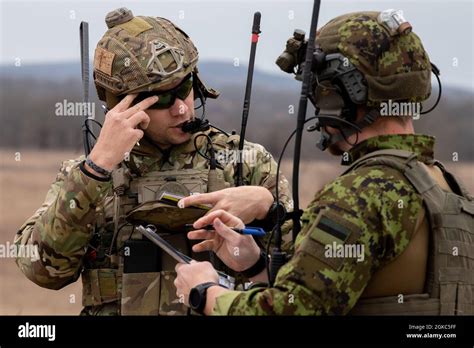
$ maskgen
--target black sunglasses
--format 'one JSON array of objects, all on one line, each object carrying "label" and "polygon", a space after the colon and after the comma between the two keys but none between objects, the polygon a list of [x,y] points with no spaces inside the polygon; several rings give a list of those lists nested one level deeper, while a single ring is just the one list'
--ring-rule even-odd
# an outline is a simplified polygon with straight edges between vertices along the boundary
[{"label": "black sunglasses", "polygon": [[167,109],[171,107],[175,102],[177,97],[181,100],[185,100],[189,95],[193,87],[193,81],[192,74],[190,74],[177,86],[170,90],[161,92],[157,91],[144,92],[140,92],[137,96],[133,101],[132,105],[135,105],[149,97],[154,96],[158,96],[159,100],[148,108],[151,109]]}]

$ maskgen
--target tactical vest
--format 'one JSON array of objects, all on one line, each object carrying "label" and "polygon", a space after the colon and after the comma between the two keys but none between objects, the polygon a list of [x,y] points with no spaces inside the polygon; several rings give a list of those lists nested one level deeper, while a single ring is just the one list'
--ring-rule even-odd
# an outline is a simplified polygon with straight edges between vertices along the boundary
[{"label": "tactical vest", "polygon": [[[162,191],[183,195],[216,191],[231,185],[224,180],[222,169],[212,170],[208,168],[153,171],[141,176],[132,162],[123,162],[121,167],[112,173],[114,196],[107,197],[102,211],[97,212],[97,235],[102,246],[110,246],[105,252],[103,264],[95,262],[93,267],[85,266],[82,274],[83,284],[83,306],[98,306],[115,303],[120,307],[120,315],[188,315],[188,308],[177,298],[174,284],[175,274],[174,269],[176,261],[140,235],[131,225],[126,223],[126,218],[132,210],[145,203],[157,200]],[[171,221],[169,228],[157,229],[158,234],[182,252],[197,260],[209,260],[213,255],[202,253],[196,254],[191,251],[191,245],[183,230],[173,231]],[[92,250],[96,258],[97,251]]]},{"label": "tactical vest", "polygon": [[351,315],[474,315],[474,199],[454,176],[446,170],[440,162],[434,160],[429,163],[438,166],[453,192],[445,192],[417,160],[417,156],[410,152],[399,150],[379,150],[366,155],[354,162],[342,175],[361,167],[374,166],[379,165],[392,167],[402,173],[422,198],[429,224],[430,235],[428,263],[424,293],[411,295],[404,295],[401,302],[399,296],[380,297],[376,298],[360,299],[351,311]]}]

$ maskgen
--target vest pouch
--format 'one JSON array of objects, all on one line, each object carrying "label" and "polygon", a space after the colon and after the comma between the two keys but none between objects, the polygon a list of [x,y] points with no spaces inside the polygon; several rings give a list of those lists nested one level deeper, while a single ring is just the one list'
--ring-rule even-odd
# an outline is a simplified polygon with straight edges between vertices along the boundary
[{"label": "vest pouch", "polygon": [[471,315],[474,311],[474,275],[471,273],[466,273],[464,269],[460,268],[446,268],[440,270],[440,276],[442,280],[440,288],[441,315]]},{"label": "vest pouch", "polygon": [[160,276],[161,264],[161,250],[151,242],[147,240],[127,240],[124,244],[123,254],[124,262],[124,269],[122,277],[121,315],[159,315],[159,306],[161,275]]},{"label": "vest pouch", "polygon": [[117,287],[117,269],[103,268],[105,269],[85,269],[82,273],[82,282],[83,286],[82,293],[82,303],[84,307],[91,306],[98,306],[103,304],[116,302],[118,300]]}]

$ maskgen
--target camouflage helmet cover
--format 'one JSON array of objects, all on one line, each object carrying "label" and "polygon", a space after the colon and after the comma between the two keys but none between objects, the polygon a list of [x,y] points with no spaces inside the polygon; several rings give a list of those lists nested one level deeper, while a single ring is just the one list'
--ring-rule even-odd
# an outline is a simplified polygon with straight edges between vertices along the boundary
[{"label": "camouflage helmet cover", "polygon": [[132,12],[125,8],[120,8],[107,14],[106,23],[109,28],[97,45],[94,58],[94,80],[100,100],[107,101],[107,104],[117,100],[117,96],[138,92],[165,89],[176,83],[194,70],[198,60],[198,52],[188,35],[167,19],[156,17],[133,16]]},{"label": "camouflage helmet cover", "polygon": [[368,105],[375,105],[387,100],[409,100],[415,102],[427,99],[431,92],[431,66],[429,58],[418,36],[412,32],[395,34],[387,27],[377,20],[380,12],[356,12],[337,17],[330,21],[318,31],[316,40],[321,49],[327,54],[334,53],[339,53],[348,58],[353,65],[364,75],[368,88]]}]

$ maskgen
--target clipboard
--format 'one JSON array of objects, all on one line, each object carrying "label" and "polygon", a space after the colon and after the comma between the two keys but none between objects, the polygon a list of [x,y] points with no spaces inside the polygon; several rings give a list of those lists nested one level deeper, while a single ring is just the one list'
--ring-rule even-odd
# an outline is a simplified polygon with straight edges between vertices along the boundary
[{"label": "clipboard", "polygon": [[[142,224],[136,227],[136,228],[141,234],[158,246],[175,260],[180,263],[184,263],[188,264],[194,261],[192,258],[182,253],[178,250],[156,233],[156,227],[152,225],[147,225],[145,228]],[[218,271],[219,279],[219,285],[220,285],[231,290],[233,290],[235,286],[235,278],[232,277],[222,272]]]}]

